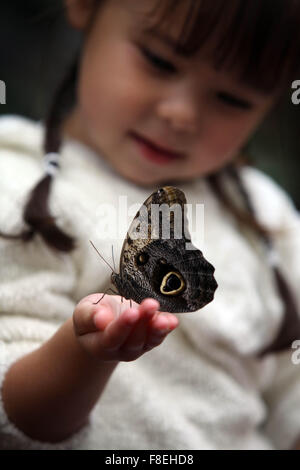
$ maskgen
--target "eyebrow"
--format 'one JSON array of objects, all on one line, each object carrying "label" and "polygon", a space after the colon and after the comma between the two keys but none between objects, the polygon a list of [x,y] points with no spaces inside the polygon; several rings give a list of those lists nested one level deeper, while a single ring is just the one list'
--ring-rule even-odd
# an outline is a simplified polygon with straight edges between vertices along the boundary
[{"label": "eyebrow", "polygon": [[149,27],[143,30],[143,34],[151,35],[155,37],[170,48],[173,52],[179,56],[186,57],[186,55],[183,51],[178,48],[178,41],[175,39],[169,36],[163,32],[158,30],[153,27]]}]

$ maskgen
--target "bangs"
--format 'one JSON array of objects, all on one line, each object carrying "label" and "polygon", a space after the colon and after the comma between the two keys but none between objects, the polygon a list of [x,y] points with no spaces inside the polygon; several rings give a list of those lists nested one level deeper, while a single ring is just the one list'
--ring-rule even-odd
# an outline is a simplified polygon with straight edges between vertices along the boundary
[{"label": "bangs", "polygon": [[187,57],[206,51],[215,69],[232,73],[245,85],[267,94],[279,91],[288,86],[300,70],[300,0],[164,0],[157,3],[150,14],[158,14],[159,21],[154,24],[153,29],[170,22],[180,7],[185,9],[180,37],[176,38],[176,52]]}]

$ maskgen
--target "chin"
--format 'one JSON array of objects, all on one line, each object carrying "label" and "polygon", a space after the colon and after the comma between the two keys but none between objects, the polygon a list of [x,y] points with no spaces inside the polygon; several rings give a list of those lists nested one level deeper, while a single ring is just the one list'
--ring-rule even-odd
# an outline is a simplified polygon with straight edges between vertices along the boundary
[{"label": "chin", "polygon": [[[136,175],[133,178],[131,175],[127,175],[125,179],[129,180],[135,184],[135,185],[140,186],[145,188],[149,187],[150,188],[154,188],[166,186],[176,186],[179,184],[187,180],[185,180],[177,178],[155,178],[149,179],[141,178],[137,178]],[[189,178],[188,181],[192,179],[193,178]]]},{"label": "chin", "polygon": [[126,179],[138,186],[151,188],[154,186],[160,185],[161,184],[159,180],[153,179],[137,178],[136,175],[132,176],[133,175],[124,175]]},{"label": "chin", "polygon": [[188,177],[183,178],[178,176],[171,177],[143,172],[139,173],[134,171],[135,170],[129,171],[127,167],[123,168],[116,168],[116,169],[122,177],[138,186],[146,188],[155,188],[165,186],[175,186],[188,180],[189,181],[195,179],[195,175]]}]

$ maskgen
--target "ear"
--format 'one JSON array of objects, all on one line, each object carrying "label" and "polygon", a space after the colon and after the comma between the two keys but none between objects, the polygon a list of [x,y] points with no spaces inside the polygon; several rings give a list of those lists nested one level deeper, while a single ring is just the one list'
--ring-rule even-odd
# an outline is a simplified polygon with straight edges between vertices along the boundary
[{"label": "ear", "polygon": [[96,2],[96,0],[64,0],[65,8],[65,13],[66,17],[70,24],[73,28],[81,30],[85,28],[88,24]]}]

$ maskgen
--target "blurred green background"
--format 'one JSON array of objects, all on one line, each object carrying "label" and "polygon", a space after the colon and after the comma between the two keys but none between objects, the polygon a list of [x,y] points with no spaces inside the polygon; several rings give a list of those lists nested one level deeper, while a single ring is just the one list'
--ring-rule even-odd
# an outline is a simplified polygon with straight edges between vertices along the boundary
[{"label": "blurred green background", "polygon": [[[2,0],[1,4],[0,27],[0,80],[4,80],[6,84],[6,104],[0,105],[0,114],[17,114],[26,116],[36,119],[41,119],[49,105],[53,92],[68,65],[78,50],[82,35],[69,27],[65,20],[62,0],[29,0],[25,2],[13,0]],[[292,197],[298,209],[300,210],[300,190],[298,181],[300,145],[299,133],[300,117],[300,106],[293,105],[291,101],[292,90],[287,90],[286,94],[278,105],[265,121],[258,131],[253,135],[246,148],[246,152],[258,167],[270,175],[286,189]],[[295,76],[295,80],[300,78]]]}]

